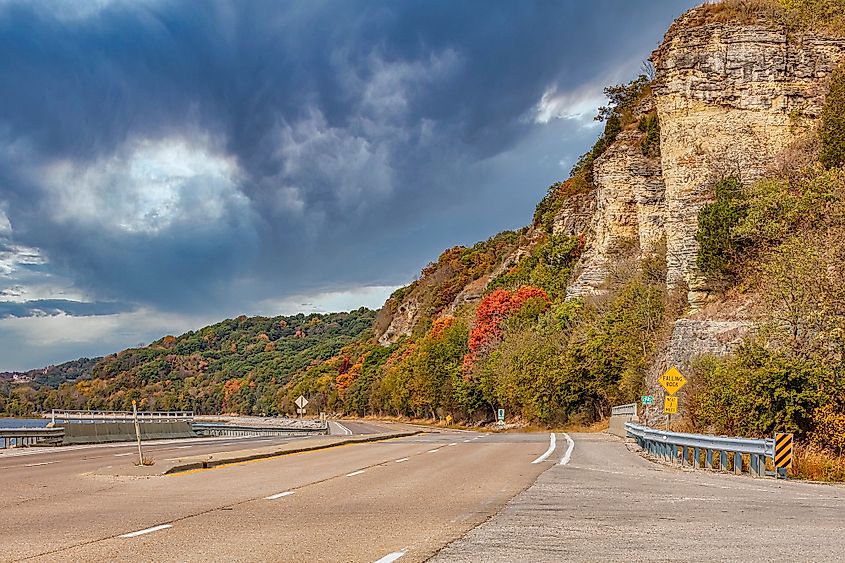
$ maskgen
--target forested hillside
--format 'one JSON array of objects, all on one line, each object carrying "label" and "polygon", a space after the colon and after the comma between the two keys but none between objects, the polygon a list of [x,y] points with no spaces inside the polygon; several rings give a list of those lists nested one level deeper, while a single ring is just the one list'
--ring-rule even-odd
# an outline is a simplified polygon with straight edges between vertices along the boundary
[{"label": "forested hillside", "polygon": [[61,384],[49,379],[21,385],[9,384],[0,397],[0,412],[16,416],[53,408],[80,409],[128,409],[135,398],[143,410],[191,409],[201,413],[231,412],[257,414],[275,414],[289,411],[290,407],[283,390],[293,376],[334,356],[350,342],[368,339],[376,312],[363,308],[349,313],[318,314],[271,317],[237,317],[177,337],[167,336],[143,348],[130,349],[99,359],[91,369],[91,377]]}]

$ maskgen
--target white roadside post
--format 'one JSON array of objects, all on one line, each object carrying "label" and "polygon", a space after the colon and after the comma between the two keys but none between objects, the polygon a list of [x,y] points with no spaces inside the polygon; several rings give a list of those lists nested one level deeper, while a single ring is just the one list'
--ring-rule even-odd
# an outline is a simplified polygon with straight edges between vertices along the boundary
[{"label": "white roadside post", "polygon": [[139,458],[139,465],[144,465],[144,461],[142,451],[140,430],[139,425],[137,411],[137,405],[135,400],[132,401],[133,413],[133,418],[137,441]]}]

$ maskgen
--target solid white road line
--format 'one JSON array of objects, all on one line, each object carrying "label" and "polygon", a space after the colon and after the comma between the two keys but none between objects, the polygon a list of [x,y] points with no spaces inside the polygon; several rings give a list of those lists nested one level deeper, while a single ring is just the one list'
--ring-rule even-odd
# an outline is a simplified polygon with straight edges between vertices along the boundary
[{"label": "solid white road line", "polygon": [[428,453],[435,453],[441,450],[439,449],[441,448],[435,448],[437,449],[428,450],[427,454]]},{"label": "solid white road line", "polygon": [[391,563],[398,560],[405,555],[405,550],[402,551],[394,552],[387,555],[379,559],[374,563]]},{"label": "solid white road line", "polygon": [[130,452],[126,453],[114,454],[114,457],[121,457],[126,456],[133,455],[134,452]]},{"label": "solid white road line", "polygon": [[395,460],[396,463],[399,463],[404,462],[409,460],[409,458],[405,457],[407,458],[403,458]]},{"label": "solid white road line", "polygon": [[47,461],[49,462],[44,462],[28,464],[23,465],[23,467],[33,467],[42,466],[50,464],[58,463],[58,461]]},{"label": "solid white road line", "polygon": [[365,470],[359,470],[347,474],[346,476],[349,477],[355,476],[361,474],[365,472]]},{"label": "solid white road line", "polygon": [[345,435],[353,435],[352,431],[342,424],[338,422],[333,422],[344,434]]},{"label": "solid white road line", "polygon": [[542,462],[547,459],[554,451],[556,447],[556,437],[554,433],[550,433],[550,445],[546,452],[530,463],[535,464]]},{"label": "solid white road line", "polygon": [[118,537],[125,538],[131,538],[154,532],[170,528],[172,527],[172,524],[163,524],[157,526],[121,535]]},{"label": "solid white road line", "polygon": [[456,443],[449,443],[448,446],[455,446],[458,444]]},{"label": "solid white road line", "polygon": [[464,443],[468,443],[472,440],[468,439],[467,440],[463,440]]},{"label": "solid white road line", "polygon": [[184,446],[179,446],[174,449],[184,449],[191,448],[194,446],[188,445]]},{"label": "solid white road line", "polygon": [[567,433],[563,433],[563,435],[568,442],[568,446],[566,451],[563,457],[560,462],[560,465],[566,465],[569,463],[573,449],[575,444],[571,437]]},{"label": "solid white road line", "polygon": [[284,492],[272,495],[265,497],[265,500],[273,500],[284,497],[289,496],[294,494],[294,491],[286,491]]}]

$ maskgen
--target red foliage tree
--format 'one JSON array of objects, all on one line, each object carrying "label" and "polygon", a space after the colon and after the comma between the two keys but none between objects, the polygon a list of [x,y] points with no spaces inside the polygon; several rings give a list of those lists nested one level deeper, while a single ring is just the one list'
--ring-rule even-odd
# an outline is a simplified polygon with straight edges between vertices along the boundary
[{"label": "red foliage tree", "polygon": [[520,309],[527,300],[534,298],[538,298],[548,303],[550,299],[544,290],[531,286],[523,286],[512,293],[503,289],[497,289],[486,296],[478,306],[475,323],[469,338],[469,346],[470,352],[464,360],[464,369],[471,369],[476,353],[498,342],[502,335],[503,323],[512,313]]}]

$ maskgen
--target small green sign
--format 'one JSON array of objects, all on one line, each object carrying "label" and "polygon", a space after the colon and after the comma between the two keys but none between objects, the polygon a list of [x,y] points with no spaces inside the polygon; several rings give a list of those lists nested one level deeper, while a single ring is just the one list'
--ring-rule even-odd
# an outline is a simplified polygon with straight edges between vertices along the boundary
[{"label": "small green sign", "polygon": [[652,396],[642,396],[641,401],[642,405],[653,405],[654,401],[654,397]]},{"label": "small green sign", "polygon": [[499,408],[498,411],[498,420],[500,421],[504,421],[505,417],[505,409],[501,408]]}]

